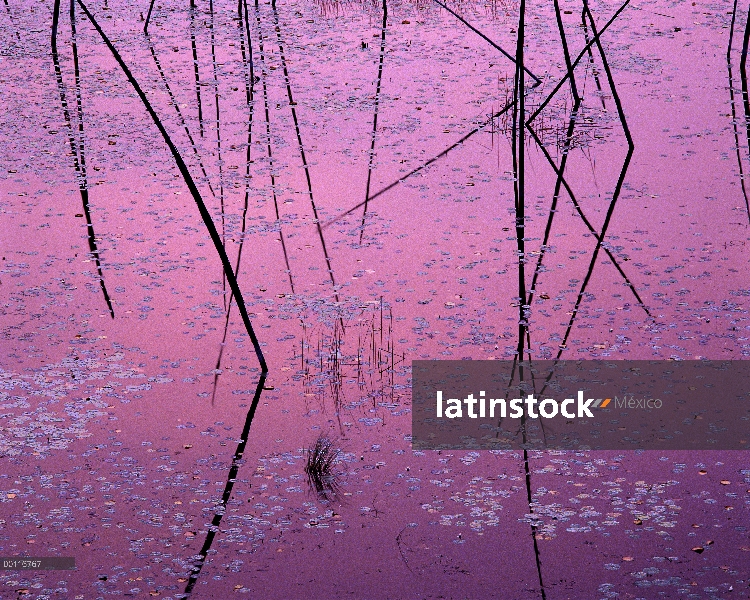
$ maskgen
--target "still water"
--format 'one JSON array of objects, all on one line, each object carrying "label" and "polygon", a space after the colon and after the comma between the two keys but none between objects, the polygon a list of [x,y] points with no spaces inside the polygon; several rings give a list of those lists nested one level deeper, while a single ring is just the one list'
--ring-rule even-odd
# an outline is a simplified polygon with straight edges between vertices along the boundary
[{"label": "still water", "polygon": [[[225,2],[210,0],[140,2],[7,0],[0,12],[0,303],[0,554],[7,556],[74,556],[76,571],[0,571],[1,598],[230,598],[718,598],[750,595],[750,466],[743,452],[611,452],[411,451],[410,370],[414,359],[745,359],[748,354],[747,277],[749,211],[743,176],[748,170],[747,11],[731,2],[435,0]],[[327,466],[317,490],[304,469],[317,445]]]}]

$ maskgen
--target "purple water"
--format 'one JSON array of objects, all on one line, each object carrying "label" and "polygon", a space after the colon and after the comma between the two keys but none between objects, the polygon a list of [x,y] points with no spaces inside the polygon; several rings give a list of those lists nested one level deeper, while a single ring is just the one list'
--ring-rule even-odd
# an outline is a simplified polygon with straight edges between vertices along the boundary
[{"label": "purple water", "polygon": [[[409,369],[413,358],[511,359],[520,352],[533,358],[744,359],[748,353],[748,206],[741,176],[749,166],[743,53],[748,11],[729,2],[631,2],[608,24],[622,4],[601,2],[589,4],[598,38],[581,2],[400,2],[154,3],[145,36],[148,3],[84,3],[139,85],[141,98],[79,2],[74,3],[75,49],[70,4],[8,1],[0,12],[0,163],[2,345],[0,349],[0,556],[75,556],[76,571],[0,571],[1,598],[197,597],[332,598],[731,598],[750,596],[750,468],[743,452],[652,452],[412,452]],[[223,243],[269,370],[259,390],[260,364],[187,179],[145,105],[144,97],[180,157]],[[339,493],[329,502],[316,497],[305,477],[306,452],[322,432],[341,449],[334,467]],[[529,119],[566,75],[565,45],[574,71],[521,136],[518,119]]]}]

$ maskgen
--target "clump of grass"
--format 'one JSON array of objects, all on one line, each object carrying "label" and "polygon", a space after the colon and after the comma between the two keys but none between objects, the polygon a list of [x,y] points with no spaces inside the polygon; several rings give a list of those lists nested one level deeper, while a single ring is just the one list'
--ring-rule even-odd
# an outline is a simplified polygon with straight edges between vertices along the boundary
[{"label": "clump of grass", "polygon": [[335,471],[335,465],[341,451],[330,438],[322,433],[312,446],[307,449],[305,471],[310,489],[315,492],[320,501],[332,502],[340,496],[340,487],[339,478],[341,474]]}]

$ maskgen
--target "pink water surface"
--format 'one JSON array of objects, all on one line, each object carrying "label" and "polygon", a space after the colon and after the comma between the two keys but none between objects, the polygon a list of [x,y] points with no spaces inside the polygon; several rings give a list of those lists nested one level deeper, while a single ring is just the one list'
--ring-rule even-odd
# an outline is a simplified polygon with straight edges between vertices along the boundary
[{"label": "pink water surface", "polygon": [[[536,452],[420,452],[410,450],[410,362],[419,358],[512,359],[519,347],[519,266],[511,110],[493,119],[513,98],[515,64],[467,24],[516,57],[520,5],[516,2],[390,2],[383,33],[383,3],[329,2],[227,3],[156,1],[144,36],[148,7],[119,1],[85,3],[134,76],[194,179],[234,267],[242,246],[237,282],[269,368],[234,479],[229,472],[259,381],[261,366],[236,308],[215,247],[164,138],[79,3],[75,7],[80,84],[76,85],[69,4],[60,6],[57,45],[70,123],[65,117],[52,56],[53,2],[10,1],[0,12],[0,305],[0,556],[76,556],[76,571],[0,572],[0,598],[183,597],[188,587],[195,598],[725,598],[750,596],[750,467],[743,452]],[[542,244],[555,190],[555,173],[530,133],[523,140],[526,294],[533,290],[523,351],[535,358],[745,359],[748,353],[748,209],[741,185],[748,162],[740,63],[747,12],[728,1],[681,3],[659,0],[629,4],[590,49],[573,71],[582,103],[572,138],[566,136],[574,100],[570,85],[563,85],[532,125],[556,165],[568,148],[565,178],[595,233],[608,226],[595,261],[596,239],[562,188],[545,249]],[[525,74],[526,119],[567,72],[554,2],[526,3],[524,64],[542,83]],[[322,503],[306,484],[305,451],[322,432],[337,441],[340,496]],[[593,35],[576,0],[559,5],[570,56],[575,59]],[[96,256],[92,252],[73,158],[80,160],[82,143]],[[590,6],[599,30],[622,5],[596,1]],[[205,560],[199,559],[213,522],[219,522]]]}]

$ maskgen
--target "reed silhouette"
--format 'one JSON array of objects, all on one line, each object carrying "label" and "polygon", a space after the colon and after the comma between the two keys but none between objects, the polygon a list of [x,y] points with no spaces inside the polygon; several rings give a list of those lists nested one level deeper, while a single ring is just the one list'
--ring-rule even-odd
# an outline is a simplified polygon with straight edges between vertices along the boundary
[{"label": "reed silhouette", "polygon": [[341,451],[331,438],[322,433],[306,451],[306,463],[304,469],[310,489],[314,492],[319,500],[325,502],[332,502],[340,496],[341,490],[339,479],[341,474],[336,472],[336,467]]}]

